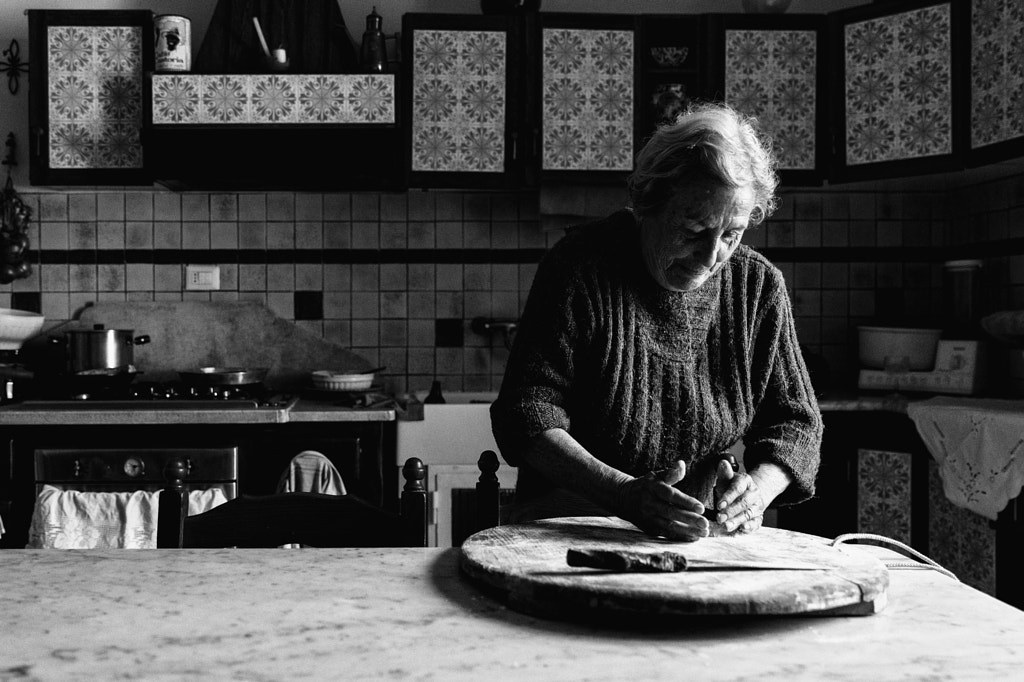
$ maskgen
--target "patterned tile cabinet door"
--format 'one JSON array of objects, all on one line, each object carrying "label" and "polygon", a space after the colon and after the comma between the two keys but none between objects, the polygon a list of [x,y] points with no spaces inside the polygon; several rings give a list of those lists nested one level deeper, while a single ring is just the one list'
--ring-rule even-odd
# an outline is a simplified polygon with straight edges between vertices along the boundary
[{"label": "patterned tile cabinet door", "polygon": [[847,24],[843,27],[844,64],[845,160],[848,167],[881,162],[896,161],[953,154],[953,135],[952,10],[950,2]]},{"label": "patterned tile cabinet door", "polygon": [[779,161],[779,169],[812,171],[816,169],[816,155],[818,88],[817,76],[818,48],[817,32],[808,30],[727,30],[725,38],[725,100],[739,111],[756,117],[763,130],[772,137]]},{"label": "patterned tile cabinet door", "polygon": [[369,124],[394,125],[396,121],[396,91],[394,75],[288,74],[228,75],[154,74],[152,80],[152,121],[154,125],[164,125]]},{"label": "patterned tile cabinet door", "polygon": [[542,32],[542,170],[550,171],[631,171],[633,166],[634,144],[634,32],[629,30],[546,28]]},{"label": "patterned tile cabinet door", "polygon": [[508,35],[503,31],[471,30],[416,29],[412,38],[412,132],[411,171],[491,173],[505,173],[508,150],[506,146],[506,92],[508,53]]},{"label": "patterned tile cabinet door", "polygon": [[858,493],[857,514],[858,532],[882,535],[909,545],[911,541],[911,475],[912,455],[908,453],[863,449],[858,449]]},{"label": "patterned tile cabinet door", "polygon": [[974,0],[971,4],[971,68],[970,145],[972,150],[1010,141],[1018,142],[1010,151],[1021,152],[1024,140],[1024,4],[1018,0]]},{"label": "patterned tile cabinet door", "polygon": [[985,517],[953,504],[944,493],[938,464],[931,460],[929,464],[929,514],[928,544],[930,558],[951,571],[963,582],[991,595],[996,596],[996,534]]},{"label": "patterned tile cabinet door", "polygon": [[104,177],[122,182],[141,175],[146,164],[142,132],[145,126],[144,76],[151,60],[149,13],[123,12],[62,12],[30,11],[33,60],[30,114],[34,150],[31,157],[33,183],[54,182],[73,184],[77,181],[100,183]]}]

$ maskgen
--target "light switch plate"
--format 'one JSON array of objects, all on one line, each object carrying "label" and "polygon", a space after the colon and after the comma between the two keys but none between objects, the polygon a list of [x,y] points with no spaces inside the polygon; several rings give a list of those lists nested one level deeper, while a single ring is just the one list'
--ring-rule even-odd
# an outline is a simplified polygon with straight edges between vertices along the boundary
[{"label": "light switch plate", "polygon": [[220,290],[220,268],[216,265],[186,265],[186,277],[185,286],[186,290]]}]

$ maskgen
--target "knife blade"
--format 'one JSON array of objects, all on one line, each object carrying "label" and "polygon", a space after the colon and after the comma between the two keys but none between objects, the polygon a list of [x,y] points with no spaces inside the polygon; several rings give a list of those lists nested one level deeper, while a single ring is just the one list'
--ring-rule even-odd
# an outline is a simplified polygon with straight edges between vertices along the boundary
[{"label": "knife blade", "polygon": [[566,558],[568,566],[595,568],[618,572],[676,572],[702,570],[826,570],[831,567],[797,561],[779,560],[734,560],[722,561],[690,559],[678,552],[644,552],[587,548],[569,548]]}]

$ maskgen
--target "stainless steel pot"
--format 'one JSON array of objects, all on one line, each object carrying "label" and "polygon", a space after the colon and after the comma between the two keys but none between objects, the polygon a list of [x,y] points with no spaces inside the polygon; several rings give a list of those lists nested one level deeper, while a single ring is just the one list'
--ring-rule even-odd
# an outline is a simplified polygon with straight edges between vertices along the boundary
[{"label": "stainless steel pot", "polygon": [[134,336],[134,330],[122,330],[106,329],[101,325],[96,325],[90,330],[69,330],[64,332],[62,337],[50,337],[54,343],[62,343],[65,348],[66,371],[71,374],[91,373],[133,369],[134,357],[134,346],[148,343],[151,338],[147,335]]}]

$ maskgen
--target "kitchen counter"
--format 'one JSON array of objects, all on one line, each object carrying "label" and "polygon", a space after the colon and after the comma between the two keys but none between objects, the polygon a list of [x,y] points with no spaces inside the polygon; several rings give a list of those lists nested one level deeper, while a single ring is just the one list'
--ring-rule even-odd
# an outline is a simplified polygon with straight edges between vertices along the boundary
[{"label": "kitchen counter", "polygon": [[368,408],[341,407],[332,403],[301,398],[280,407],[253,407],[230,401],[119,401],[113,404],[107,401],[91,403],[87,401],[30,401],[0,407],[0,426],[157,425],[196,424],[278,424],[312,422],[370,422],[395,421],[396,413],[392,407]]},{"label": "kitchen counter", "polygon": [[[649,627],[544,620],[512,611],[479,590],[458,572],[458,549],[382,548],[378,549],[224,550],[9,550],[0,554],[3,578],[0,612],[4,614],[4,645],[0,657],[0,671],[29,679],[329,679],[544,680],[699,679],[703,681],[745,679],[806,679],[811,680],[1010,679],[1024,670],[1024,613],[934,571],[891,569],[888,606],[878,615],[854,617],[702,618],[672,626]],[[858,545],[854,550],[896,556],[886,550]]]}]

